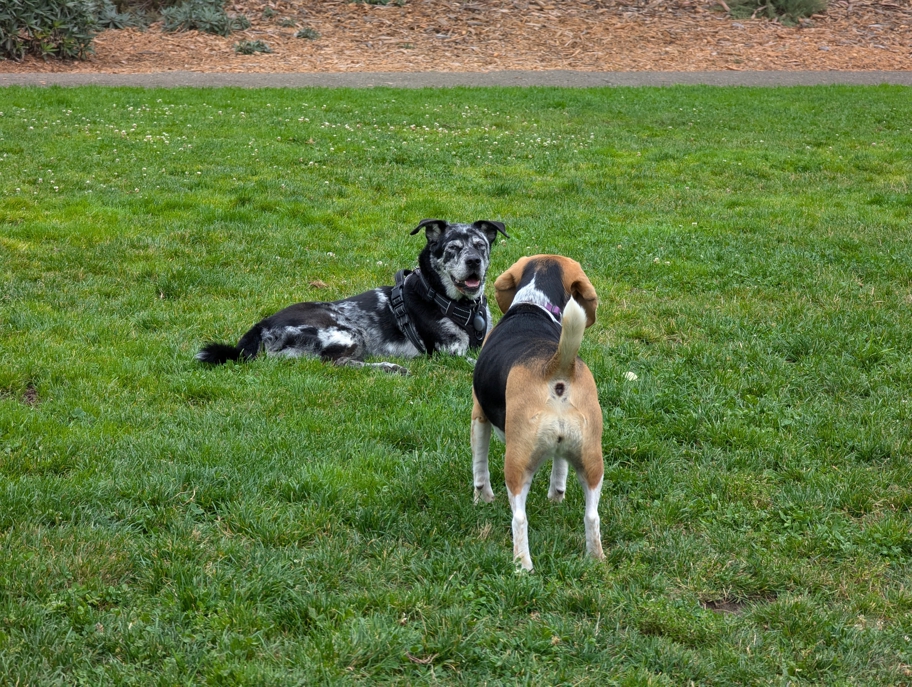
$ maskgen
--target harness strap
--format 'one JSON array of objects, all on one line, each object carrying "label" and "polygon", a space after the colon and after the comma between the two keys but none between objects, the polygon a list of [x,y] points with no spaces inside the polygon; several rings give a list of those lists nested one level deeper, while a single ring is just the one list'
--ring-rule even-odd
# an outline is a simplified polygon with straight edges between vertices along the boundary
[{"label": "harness strap", "polygon": [[392,289],[389,304],[400,330],[416,348],[422,354],[427,352],[425,345],[408,315],[403,296],[403,289],[406,279],[412,274],[411,270],[399,270],[395,276],[395,285]]},{"label": "harness strap", "polygon": [[481,346],[487,332],[486,299],[484,295],[470,308],[458,306],[454,300],[440,294],[430,287],[419,270],[399,270],[395,276],[395,285],[392,289],[389,304],[399,329],[420,353],[427,353],[427,349],[409,316],[404,301],[404,284],[412,274],[417,276],[424,291],[423,296],[428,300],[434,302],[444,315],[469,335],[469,349],[476,349]]},{"label": "harness strap", "polygon": [[443,314],[468,334],[471,349],[480,347],[487,332],[487,325],[486,310],[487,300],[483,293],[480,299],[475,301],[473,307],[464,307],[457,305],[456,301],[436,292],[426,281],[419,269],[413,273],[417,275],[425,292],[425,297],[434,302]]}]

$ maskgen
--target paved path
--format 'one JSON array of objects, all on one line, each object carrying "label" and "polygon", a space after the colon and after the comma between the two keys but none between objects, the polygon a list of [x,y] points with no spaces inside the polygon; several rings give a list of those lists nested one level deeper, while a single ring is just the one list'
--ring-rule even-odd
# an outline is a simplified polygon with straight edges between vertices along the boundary
[{"label": "paved path", "polygon": [[386,73],[208,73],[174,71],[147,74],[67,73],[44,73],[36,74],[0,73],[0,86],[18,85],[61,86],[94,85],[152,87],[268,87],[285,88],[308,87],[344,87],[355,88],[388,87],[407,88],[473,86],[543,86],[566,87],[707,85],[722,86],[759,86],[867,85],[888,84],[912,86],[912,71],[763,71],[663,72],[504,71],[477,73],[460,72]]}]

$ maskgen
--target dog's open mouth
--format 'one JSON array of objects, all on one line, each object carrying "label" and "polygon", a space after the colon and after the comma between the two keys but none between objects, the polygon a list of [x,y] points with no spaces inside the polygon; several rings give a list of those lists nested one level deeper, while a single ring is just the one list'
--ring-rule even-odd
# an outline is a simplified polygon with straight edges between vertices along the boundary
[{"label": "dog's open mouth", "polygon": [[453,279],[453,282],[457,290],[467,295],[474,295],[481,287],[482,283],[478,275],[474,275],[462,280]]}]

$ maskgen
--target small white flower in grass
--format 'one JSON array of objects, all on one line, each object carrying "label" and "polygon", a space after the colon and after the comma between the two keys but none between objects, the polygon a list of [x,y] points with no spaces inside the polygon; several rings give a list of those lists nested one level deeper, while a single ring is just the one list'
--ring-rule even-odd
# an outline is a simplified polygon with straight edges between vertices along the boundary
[{"label": "small white flower in grass", "polygon": [[638,380],[638,376],[633,372],[631,371],[627,371],[624,376],[627,381],[632,381],[630,382],[636,381]]},{"label": "small white flower in grass", "polygon": [[333,252],[327,252],[327,256],[331,257],[335,257],[335,253]]}]

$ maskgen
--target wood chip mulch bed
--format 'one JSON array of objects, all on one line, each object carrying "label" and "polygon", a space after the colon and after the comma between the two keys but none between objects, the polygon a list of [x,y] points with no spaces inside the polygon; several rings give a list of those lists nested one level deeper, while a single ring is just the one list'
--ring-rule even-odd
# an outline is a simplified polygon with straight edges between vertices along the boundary
[{"label": "wood chip mulch bed", "polygon": [[[402,5],[373,5],[342,0],[229,0],[228,12],[245,14],[252,22],[251,28],[225,38],[196,32],[164,33],[158,23],[143,32],[131,29],[106,31],[96,36],[94,57],[82,62],[45,61],[30,57],[22,62],[0,61],[0,72],[140,73],[173,71],[216,72],[481,72],[502,70],[665,71],[754,70],[912,70],[912,0],[833,0],[826,11],[792,27],[766,19],[732,19],[717,0],[574,0],[408,0]],[[244,55],[235,52],[237,42],[264,41],[273,52]],[[297,38],[295,33],[308,27],[319,34],[317,39]]]}]

